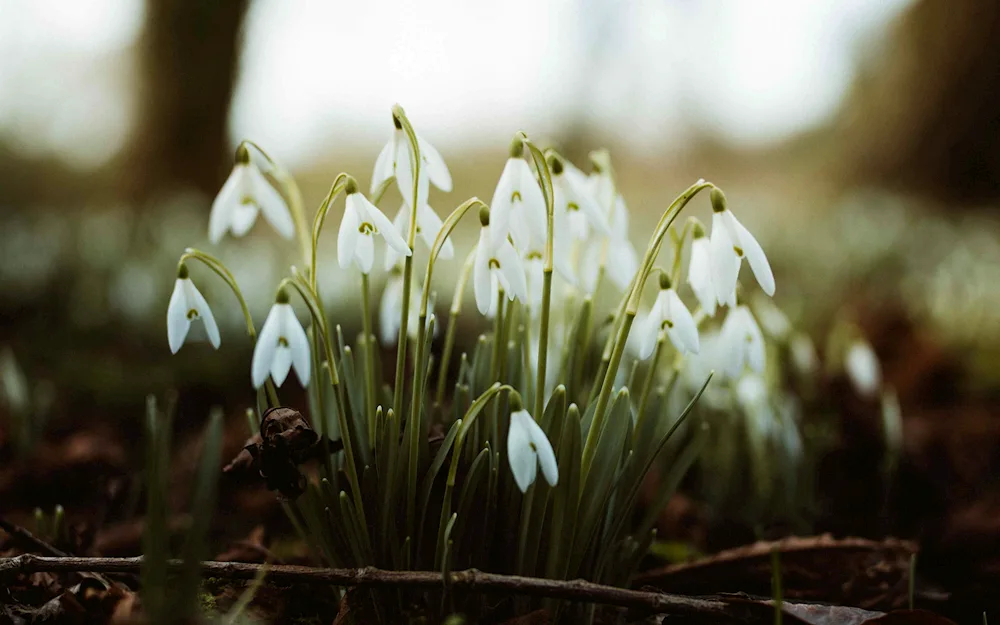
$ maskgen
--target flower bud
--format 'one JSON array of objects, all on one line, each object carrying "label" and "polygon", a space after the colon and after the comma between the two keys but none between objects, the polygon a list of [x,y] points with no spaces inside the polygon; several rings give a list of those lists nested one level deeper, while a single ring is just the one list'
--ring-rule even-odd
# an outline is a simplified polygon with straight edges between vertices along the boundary
[{"label": "flower bud", "polygon": [[514,136],[509,147],[509,154],[510,158],[519,158],[523,157],[524,147],[523,139],[519,133]]},{"label": "flower bud", "polygon": [[358,188],[356,180],[352,177],[348,176],[346,181],[345,188],[345,195],[351,195],[358,192]]},{"label": "flower bud", "polygon": [[660,271],[659,276],[659,286],[661,290],[666,290],[671,288],[672,284],[669,275],[665,272]]},{"label": "flower bud", "polygon": [[549,154],[547,158],[548,164],[551,171],[553,175],[559,175],[563,173],[564,169],[564,165],[561,158],[554,154]]},{"label": "flower bud", "polygon": [[484,206],[485,207],[480,208],[479,215],[479,219],[482,226],[485,227],[489,226],[490,222],[490,213],[488,208]]},{"label": "flower bud", "polygon": [[187,279],[189,276],[189,271],[185,263],[181,262],[178,266],[177,271],[177,279]]},{"label": "flower bud", "polygon": [[236,164],[241,164],[245,165],[250,163],[250,155],[249,151],[247,147],[243,142],[237,148],[235,156],[235,160]]},{"label": "flower bud", "polygon": [[523,404],[521,396],[517,391],[512,391],[509,397],[509,407],[511,412],[517,412],[523,410]]},{"label": "flower bud", "polygon": [[278,289],[275,298],[275,304],[288,304],[290,300],[287,290],[283,287]]},{"label": "flower bud", "polygon": [[714,186],[711,191],[710,196],[713,211],[717,213],[724,212],[727,208],[727,203],[726,198],[722,190]]}]

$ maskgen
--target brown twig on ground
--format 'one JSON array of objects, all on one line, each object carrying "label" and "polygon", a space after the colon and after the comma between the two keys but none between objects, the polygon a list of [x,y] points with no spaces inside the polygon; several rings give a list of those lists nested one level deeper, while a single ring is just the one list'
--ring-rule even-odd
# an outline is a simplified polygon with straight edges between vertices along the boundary
[{"label": "brown twig on ground", "polygon": [[[72,555],[57,548],[36,536],[28,530],[1,517],[0,518],[0,528],[17,541],[28,548],[38,551],[55,558],[75,558]],[[133,585],[138,583],[138,578],[130,573],[119,575],[113,575],[114,578],[132,583]],[[94,577],[107,586],[112,584],[102,575],[95,571],[91,571]]]},{"label": "brown twig on ground", "polygon": [[[501,592],[617,606],[661,613],[727,617],[732,618],[732,608],[725,601],[617,588],[580,580],[557,580],[493,574],[472,569],[450,573],[451,589],[484,592]],[[423,571],[388,571],[370,567],[335,569],[285,565],[266,565],[249,563],[208,561],[202,563],[202,571],[210,576],[234,579],[252,579],[266,566],[268,579],[273,582],[330,584],[338,586],[415,588],[424,589],[443,588],[442,573]],[[28,554],[0,560],[0,576],[14,573],[87,571],[106,573],[136,573],[142,564],[142,557],[120,558],[43,557]],[[175,559],[168,564],[171,569],[180,570],[182,562]]]},{"label": "brown twig on ground", "polygon": [[2,529],[14,539],[31,548],[49,556],[60,557],[67,557],[71,555],[59,549],[39,538],[26,529],[8,521],[0,516],[0,529]]}]

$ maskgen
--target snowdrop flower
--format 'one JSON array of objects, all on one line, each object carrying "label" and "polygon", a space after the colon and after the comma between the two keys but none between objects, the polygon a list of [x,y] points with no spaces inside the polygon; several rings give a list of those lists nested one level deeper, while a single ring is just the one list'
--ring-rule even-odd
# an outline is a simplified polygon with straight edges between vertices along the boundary
[{"label": "snowdrop flower", "polygon": [[[424,202],[418,209],[416,233],[429,250],[432,246],[443,225],[443,222],[434,209]],[[403,203],[392,222],[396,230],[404,240],[408,235],[411,210],[407,204]],[[401,259],[401,255],[391,247],[387,247],[385,258],[385,267],[387,271],[392,269]],[[445,241],[438,255],[439,259],[448,260],[454,257],[454,246],[449,236]]]},{"label": "snowdrop flower", "polygon": [[735,289],[742,260],[745,256],[755,277],[766,295],[773,295],[775,288],[774,277],[767,259],[761,247],[754,237],[735,217],[728,209],[725,196],[721,190],[713,187],[711,194],[713,213],[710,246],[712,261],[712,279],[718,303],[732,307],[736,305]]},{"label": "snowdrop flower", "polygon": [[582,241],[588,237],[590,227],[594,227],[603,235],[610,235],[611,231],[606,218],[588,187],[586,176],[579,170],[559,157],[552,154],[549,163],[552,175],[555,210],[566,215],[571,238]]},{"label": "snowdrop flower", "polygon": [[502,286],[509,300],[516,298],[525,303],[528,299],[527,287],[524,268],[515,249],[506,238],[500,239],[491,232],[489,210],[484,208],[480,212],[481,230],[473,267],[474,292],[478,309],[484,315],[496,309],[498,290]]},{"label": "snowdrop flower", "polygon": [[510,395],[511,414],[507,442],[507,452],[511,470],[518,488],[524,493],[535,480],[538,465],[541,465],[543,476],[550,487],[558,484],[558,467],[552,447],[544,432],[524,407],[517,392]]},{"label": "snowdrop flower", "polygon": [[629,237],[628,210],[620,193],[616,198],[615,205],[612,212],[610,237],[592,237],[588,252],[583,256],[582,263],[581,284],[586,292],[593,293],[597,286],[597,278],[600,268],[601,255],[605,242],[607,246],[607,254],[604,267],[605,273],[613,284],[622,292],[628,287],[638,268],[638,259],[636,251]]},{"label": "snowdrop flower", "polygon": [[721,331],[722,353],[720,357],[723,370],[731,378],[736,380],[748,365],[756,373],[763,373],[765,366],[765,348],[761,331],[749,308],[744,304],[731,309],[723,323]]},{"label": "snowdrop flower", "polygon": [[365,274],[370,273],[374,260],[374,238],[376,234],[380,235],[387,244],[398,253],[404,256],[410,256],[412,251],[384,214],[357,190],[357,186],[353,179],[349,179],[346,188],[346,202],[345,211],[338,235],[338,262],[341,268],[345,269],[353,263]]},{"label": "snowdrop flower", "polygon": [[644,360],[650,357],[655,349],[659,333],[665,331],[670,340],[681,353],[699,353],[699,340],[697,328],[692,316],[671,285],[668,276],[660,273],[660,292],[645,322],[639,344],[639,358]]},{"label": "snowdrop flower", "polygon": [[524,145],[520,139],[516,137],[511,144],[509,156],[496,187],[491,203],[491,220],[494,236],[505,239],[509,233],[518,249],[523,250],[529,247],[540,238],[544,244],[546,224],[546,205],[541,189],[529,165],[523,158]]},{"label": "snowdrop flower", "polygon": [[220,343],[220,337],[218,328],[212,312],[203,296],[190,279],[187,267],[182,263],[179,268],[175,286],[168,305],[167,320],[168,343],[172,353],[176,354],[184,343],[193,321],[199,319],[203,322],[206,333],[212,346],[218,350]]},{"label": "snowdrop flower", "polygon": [[695,220],[692,231],[692,241],[687,280],[691,287],[702,309],[710,317],[715,315],[717,303],[717,296],[712,280],[712,256],[710,242],[701,223]]},{"label": "snowdrop flower", "polygon": [[249,231],[257,219],[258,213],[262,212],[265,218],[283,238],[290,239],[294,234],[294,224],[288,207],[284,200],[265,178],[257,166],[251,163],[248,149],[241,145],[237,152],[234,168],[213,202],[209,220],[209,239],[214,244],[219,242],[228,230],[238,237],[242,237]]},{"label": "snowdrop flower", "polygon": [[844,365],[846,373],[855,390],[863,397],[873,397],[881,386],[881,368],[877,356],[869,343],[863,339],[857,337],[849,345],[845,355]]},{"label": "snowdrop flower", "polygon": [[[378,156],[373,171],[371,185],[372,194],[388,178],[395,176],[397,186],[406,203],[412,205],[413,185],[412,150],[408,139],[398,119],[394,115],[393,120],[395,127],[393,134]],[[448,192],[452,190],[452,180],[448,168],[440,154],[431,144],[418,135],[417,140],[421,155],[421,176],[419,193],[426,202],[428,181],[443,191]],[[423,179],[425,172],[427,180]]]},{"label": "snowdrop flower", "polygon": [[[403,282],[401,268],[397,265],[392,270],[384,288],[380,302],[379,311],[380,331],[379,335],[382,345],[387,346],[395,345],[398,341],[403,294]],[[420,284],[414,283],[410,293],[410,302],[408,310],[408,334],[411,339],[416,339],[419,319],[420,295],[423,289]],[[432,292],[429,302],[429,309],[433,310],[435,297]],[[429,313],[427,319],[427,327],[430,324],[434,313]],[[436,336],[440,330],[439,326],[435,325],[434,332]]]},{"label": "snowdrop flower", "polygon": [[302,386],[307,386],[310,378],[311,359],[308,341],[304,330],[298,321],[285,291],[280,290],[258,337],[252,358],[251,369],[252,381],[254,388],[261,388],[269,374],[276,385],[280,387],[286,379],[290,369],[294,366],[298,378]]}]

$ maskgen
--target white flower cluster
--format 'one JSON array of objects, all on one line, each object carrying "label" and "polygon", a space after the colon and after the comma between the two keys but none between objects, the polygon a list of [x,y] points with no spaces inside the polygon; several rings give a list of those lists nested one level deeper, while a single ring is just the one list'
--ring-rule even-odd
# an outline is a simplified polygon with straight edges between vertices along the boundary
[{"label": "white flower cluster", "polygon": [[[555,153],[546,153],[547,174],[543,177],[521,139],[515,137],[488,209],[480,212],[481,230],[471,259],[473,290],[478,311],[490,317],[497,315],[503,298],[517,302],[529,320],[537,321],[542,305],[547,256],[560,281],[551,291],[553,297],[593,298],[605,278],[619,293],[631,290],[641,262],[629,238],[629,211],[608,166],[599,165],[588,175]],[[774,294],[774,276],[761,246],[728,208],[723,192],[711,187],[712,221],[710,234],[694,219],[686,279],[701,310],[693,315],[678,293],[680,274],[657,269],[660,289],[648,313],[639,312],[628,342],[633,358],[648,360],[667,339],[687,361],[689,369],[713,368],[737,383],[746,374],[762,375],[767,361],[764,337],[752,311],[737,298],[737,279],[744,257],[765,294]],[[347,198],[337,240],[337,258],[341,269],[355,268],[367,277],[374,267],[376,247],[384,243],[385,270],[391,272],[379,310],[381,342],[397,341],[405,300],[410,316],[416,309],[413,290],[404,295],[399,267],[414,252],[409,242],[411,214],[416,216],[415,239],[432,246],[444,223],[429,203],[430,186],[450,192],[453,179],[440,153],[423,136],[407,134],[397,118],[391,137],[375,161],[369,194],[376,199],[394,179],[403,203],[392,221],[364,195],[349,176],[343,190]],[[241,146],[234,169],[212,205],[208,236],[214,244],[227,232],[245,236],[260,213],[284,238],[292,238],[298,226],[294,212]],[[311,369],[310,343],[282,289],[257,338],[251,369],[252,384],[259,389],[269,378],[279,387],[293,367],[301,384],[309,384]],[[507,454],[517,485],[524,491],[534,480],[539,462],[545,479],[554,486],[559,478],[552,447],[533,417],[523,408],[511,415]],[[191,281],[182,262],[167,316],[170,351],[181,348],[193,320],[202,320],[213,347],[220,346],[218,327],[204,298]],[[556,315],[549,341],[562,341],[571,320]],[[699,330],[722,306],[729,308],[720,330]],[[675,267],[679,268],[686,231],[675,242]],[[446,239],[437,256],[443,260],[454,256],[453,245]],[[533,351],[537,354],[540,331],[528,327]],[[546,184],[550,183],[552,210],[547,206]],[[409,320],[408,331],[417,326],[417,319]]]}]

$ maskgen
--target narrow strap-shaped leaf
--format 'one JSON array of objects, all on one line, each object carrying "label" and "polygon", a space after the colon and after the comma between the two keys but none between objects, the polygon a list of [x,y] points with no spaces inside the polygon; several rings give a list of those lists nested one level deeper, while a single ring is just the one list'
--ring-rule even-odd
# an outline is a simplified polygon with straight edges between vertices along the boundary
[{"label": "narrow strap-shaped leaf", "polygon": [[671,467],[661,483],[659,491],[647,510],[646,514],[636,533],[640,535],[647,533],[651,530],[659,516],[660,512],[675,492],[681,481],[689,468],[699,456],[709,437],[709,427],[702,423],[702,427]]},{"label": "narrow strap-shaped leaf", "polygon": [[427,471],[421,486],[419,517],[417,539],[417,550],[418,556],[422,551],[425,522],[435,478],[446,460],[463,421],[459,420],[453,423]]},{"label": "narrow strap-shaped leaf", "polygon": [[580,486],[580,469],[582,442],[579,411],[574,403],[568,408],[557,455],[560,472],[560,480],[552,494],[551,513],[549,524],[548,549],[545,566],[545,577],[556,579],[566,579],[569,556],[575,537],[577,511],[579,506]]},{"label": "narrow strap-shaped leaf", "polygon": [[222,438],[222,412],[220,408],[215,408],[211,411],[205,432],[203,449],[195,484],[191,508],[192,512],[192,522],[187,534],[182,552],[183,570],[177,584],[179,605],[179,615],[192,615],[197,606],[197,597],[201,579],[201,562],[209,556],[208,535],[215,510],[221,462]]}]

